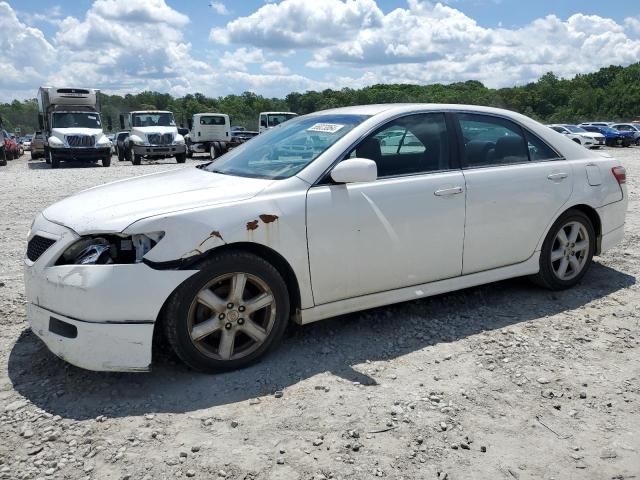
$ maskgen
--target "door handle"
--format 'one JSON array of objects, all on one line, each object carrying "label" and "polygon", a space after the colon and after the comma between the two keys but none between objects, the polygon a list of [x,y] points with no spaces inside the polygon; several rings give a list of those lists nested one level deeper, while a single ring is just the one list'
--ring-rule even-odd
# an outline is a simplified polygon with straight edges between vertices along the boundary
[{"label": "door handle", "polygon": [[455,187],[436,190],[433,195],[440,196],[448,196],[462,193],[463,192],[463,188],[459,186]]},{"label": "door handle", "polygon": [[563,180],[567,178],[569,174],[565,173],[554,173],[547,176],[548,179],[553,181],[558,180]]}]

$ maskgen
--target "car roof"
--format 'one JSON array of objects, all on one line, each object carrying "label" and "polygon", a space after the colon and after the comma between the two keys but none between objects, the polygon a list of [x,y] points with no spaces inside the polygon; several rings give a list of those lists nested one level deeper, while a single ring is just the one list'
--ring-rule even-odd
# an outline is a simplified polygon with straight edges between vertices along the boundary
[{"label": "car roof", "polygon": [[345,114],[374,116],[383,113],[389,114],[398,113],[410,113],[413,111],[443,111],[441,110],[486,113],[492,113],[500,115],[519,116],[517,112],[491,107],[475,105],[457,104],[419,103],[392,103],[388,104],[376,104],[355,106],[343,107],[316,112],[314,114]]}]

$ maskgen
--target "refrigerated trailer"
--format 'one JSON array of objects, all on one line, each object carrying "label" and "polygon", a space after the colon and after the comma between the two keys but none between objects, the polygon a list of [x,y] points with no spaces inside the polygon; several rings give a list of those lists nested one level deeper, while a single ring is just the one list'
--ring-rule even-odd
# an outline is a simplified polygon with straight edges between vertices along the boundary
[{"label": "refrigerated trailer", "polygon": [[45,139],[45,158],[52,168],[57,168],[61,160],[76,161],[101,161],[103,166],[108,167],[111,161],[111,140],[104,134],[100,114],[100,103],[99,90],[90,88],[50,87],[40,87],[37,98],[38,108],[38,120]]}]

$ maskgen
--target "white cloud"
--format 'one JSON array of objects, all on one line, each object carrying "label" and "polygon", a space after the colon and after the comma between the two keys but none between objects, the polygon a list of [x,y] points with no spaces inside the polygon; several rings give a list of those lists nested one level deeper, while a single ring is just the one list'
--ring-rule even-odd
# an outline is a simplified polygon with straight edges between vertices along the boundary
[{"label": "white cloud", "polygon": [[209,5],[214,11],[216,13],[219,15],[229,15],[230,13],[226,6],[222,2],[216,1],[212,1]]},{"label": "white cloud", "polygon": [[290,71],[282,62],[278,61],[269,61],[262,64],[262,69],[265,73],[279,75],[286,75],[290,73]]},{"label": "white cloud", "polygon": [[232,52],[228,51],[223,54],[218,63],[227,71],[246,71],[250,64],[261,63],[265,61],[262,49],[248,49],[243,47]]},{"label": "white cloud", "polygon": [[220,43],[245,43],[258,47],[277,48],[310,47],[331,44],[340,39],[345,40],[355,36],[359,30],[379,26],[383,15],[374,0],[324,0],[320,1],[310,0],[284,0],[279,3],[269,3],[261,7],[251,15],[233,20],[223,28],[213,28],[210,34],[210,40]]}]

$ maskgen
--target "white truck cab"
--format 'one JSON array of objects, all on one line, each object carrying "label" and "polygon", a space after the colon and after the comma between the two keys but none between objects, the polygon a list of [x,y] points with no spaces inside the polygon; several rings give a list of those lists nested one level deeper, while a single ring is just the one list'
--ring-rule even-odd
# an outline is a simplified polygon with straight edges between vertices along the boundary
[{"label": "white truck cab", "polygon": [[100,114],[99,89],[77,88],[40,87],[37,98],[39,123],[45,138],[45,158],[52,168],[57,168],[62,160],[92,161],[101,160],[104,167],[109,167],[111,160],[111,140],[104,134]]},{"label": "white truck cab", "polygon": [[259,115],[259,133],[262,133],[270,128],[274,127],[291,119],[297,116],[297,114],[292,112],[261,112]]},{"label": "white truck cab", "polygon": [[[154,110],[134,111],[127,114],[126,118],[130,127],[130,135],[124,142],[125,158],[138,166],[143,158],[153,159],[175,157],[178,163],[184,163],[186,159],[186,147],[184,137],[178,133],[173,113],[169,111]],[[121,128],[125,130],[125,115],[120,115]]]}]

